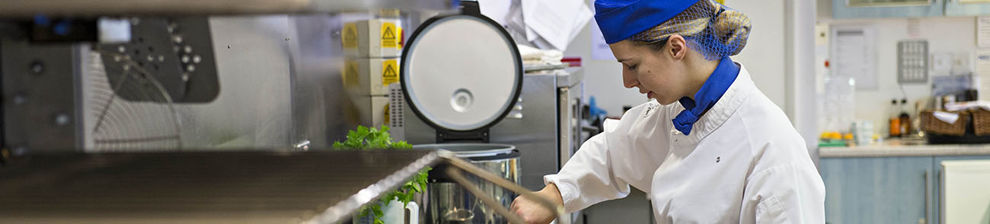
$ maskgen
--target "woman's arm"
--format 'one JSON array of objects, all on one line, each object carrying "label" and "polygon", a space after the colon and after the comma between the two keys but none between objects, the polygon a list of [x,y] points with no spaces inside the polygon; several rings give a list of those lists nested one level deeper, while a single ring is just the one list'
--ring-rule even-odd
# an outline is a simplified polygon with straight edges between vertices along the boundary
[{"label": "woman's arm", "polygon": [[[630,110],[621,120],[606,122],[605,132],[597,135],[585,142],[576,153],[562,168],[558,174],[549,175],[544,178],[548,186],[536,193],[552,200],[559,200],[567,212],[573,212],[600,202],[624,197],[629,194],[631,185],[648,192],[652,176],[668,150],[667,137],[669,120],[659,112],[656,104],[646,103]],[[517,198],[513,209],[525,217],[530,216],[535,223],[543,223],[548,219],[552,220],[552,214],[547,211],[541,211],[542,208],[523,199]]]}]

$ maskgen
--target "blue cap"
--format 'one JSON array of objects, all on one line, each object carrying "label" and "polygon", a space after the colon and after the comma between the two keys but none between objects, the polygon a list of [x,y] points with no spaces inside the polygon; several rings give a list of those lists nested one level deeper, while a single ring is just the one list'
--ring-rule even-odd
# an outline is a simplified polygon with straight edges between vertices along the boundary
[{"label": "blue cap", "polygon": [[641,32],[645,31],[666,21],[674,17],[697,2],[699,0],[597,0],[594,2],[596,11],[595,18],[600,28],[607,43],[611,44],[619,42]]}]

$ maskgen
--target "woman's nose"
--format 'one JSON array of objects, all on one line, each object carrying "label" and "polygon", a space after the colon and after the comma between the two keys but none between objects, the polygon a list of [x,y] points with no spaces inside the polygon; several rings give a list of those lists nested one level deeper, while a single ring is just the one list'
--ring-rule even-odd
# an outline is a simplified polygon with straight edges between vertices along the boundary
[{"label": "woman's nose", "polygon": [[630,82],[624,81],[624,87],[627,88],[635,88],[637,84],[638,83],[632,82]]},{"label": "woman's nose", "polygon": [[639,83],[638,82],[631,73],[627,71],[623,71],[622,76],[623,80],[623,84],[625,88],[632,88],[636,87]]}]

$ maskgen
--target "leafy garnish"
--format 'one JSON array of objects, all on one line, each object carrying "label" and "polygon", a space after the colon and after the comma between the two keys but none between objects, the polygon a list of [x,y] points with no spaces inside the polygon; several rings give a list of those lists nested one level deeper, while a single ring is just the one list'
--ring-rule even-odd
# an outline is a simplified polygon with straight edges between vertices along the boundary
[{"label": "leafy garnish", "polygon": [[[342,142],[337,141],[333,143],[333,148],[338,150],[347,149],[356,149],[360,150],[377,149],[406,150],[411,149],[412,145],[404,141],[393,142],[389,133],[387,126],[383,126],[379,129],[362,126],[359,125],[356,130],[352,130],[348,132],[346,139]],[[385,215],[381,206],[387,206],[393,199],[402,202],[404,207],[413,200],[416,193],[422,192],[426,189],[428,177],[428,172],[431,168],[427,167],[417,173],[413,179],[405,183],[396,190],[387,194],[381,198],[381,203],[374,203],[369,205],[362,210],[361,216],[372,215],[374,219],[374,224],[385,224],[381,218]]]}]

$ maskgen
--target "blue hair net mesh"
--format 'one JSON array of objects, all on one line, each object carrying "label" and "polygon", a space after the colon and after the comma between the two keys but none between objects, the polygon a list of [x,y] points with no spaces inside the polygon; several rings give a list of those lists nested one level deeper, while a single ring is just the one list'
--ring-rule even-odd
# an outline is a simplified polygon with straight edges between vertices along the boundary
[{"label": "blue hair net mesh", "polygon": [[649,44],[664,43],[672,34],[679,34],[691,43],[691,47],[703,55],[708,60],[713,61],[724,57],[738,54],[746,44],[750,30],[750,19],[742,13],[731,9],[713,0],[700,0],[676,16],[658,25],[631,37],[632,40]]}]

